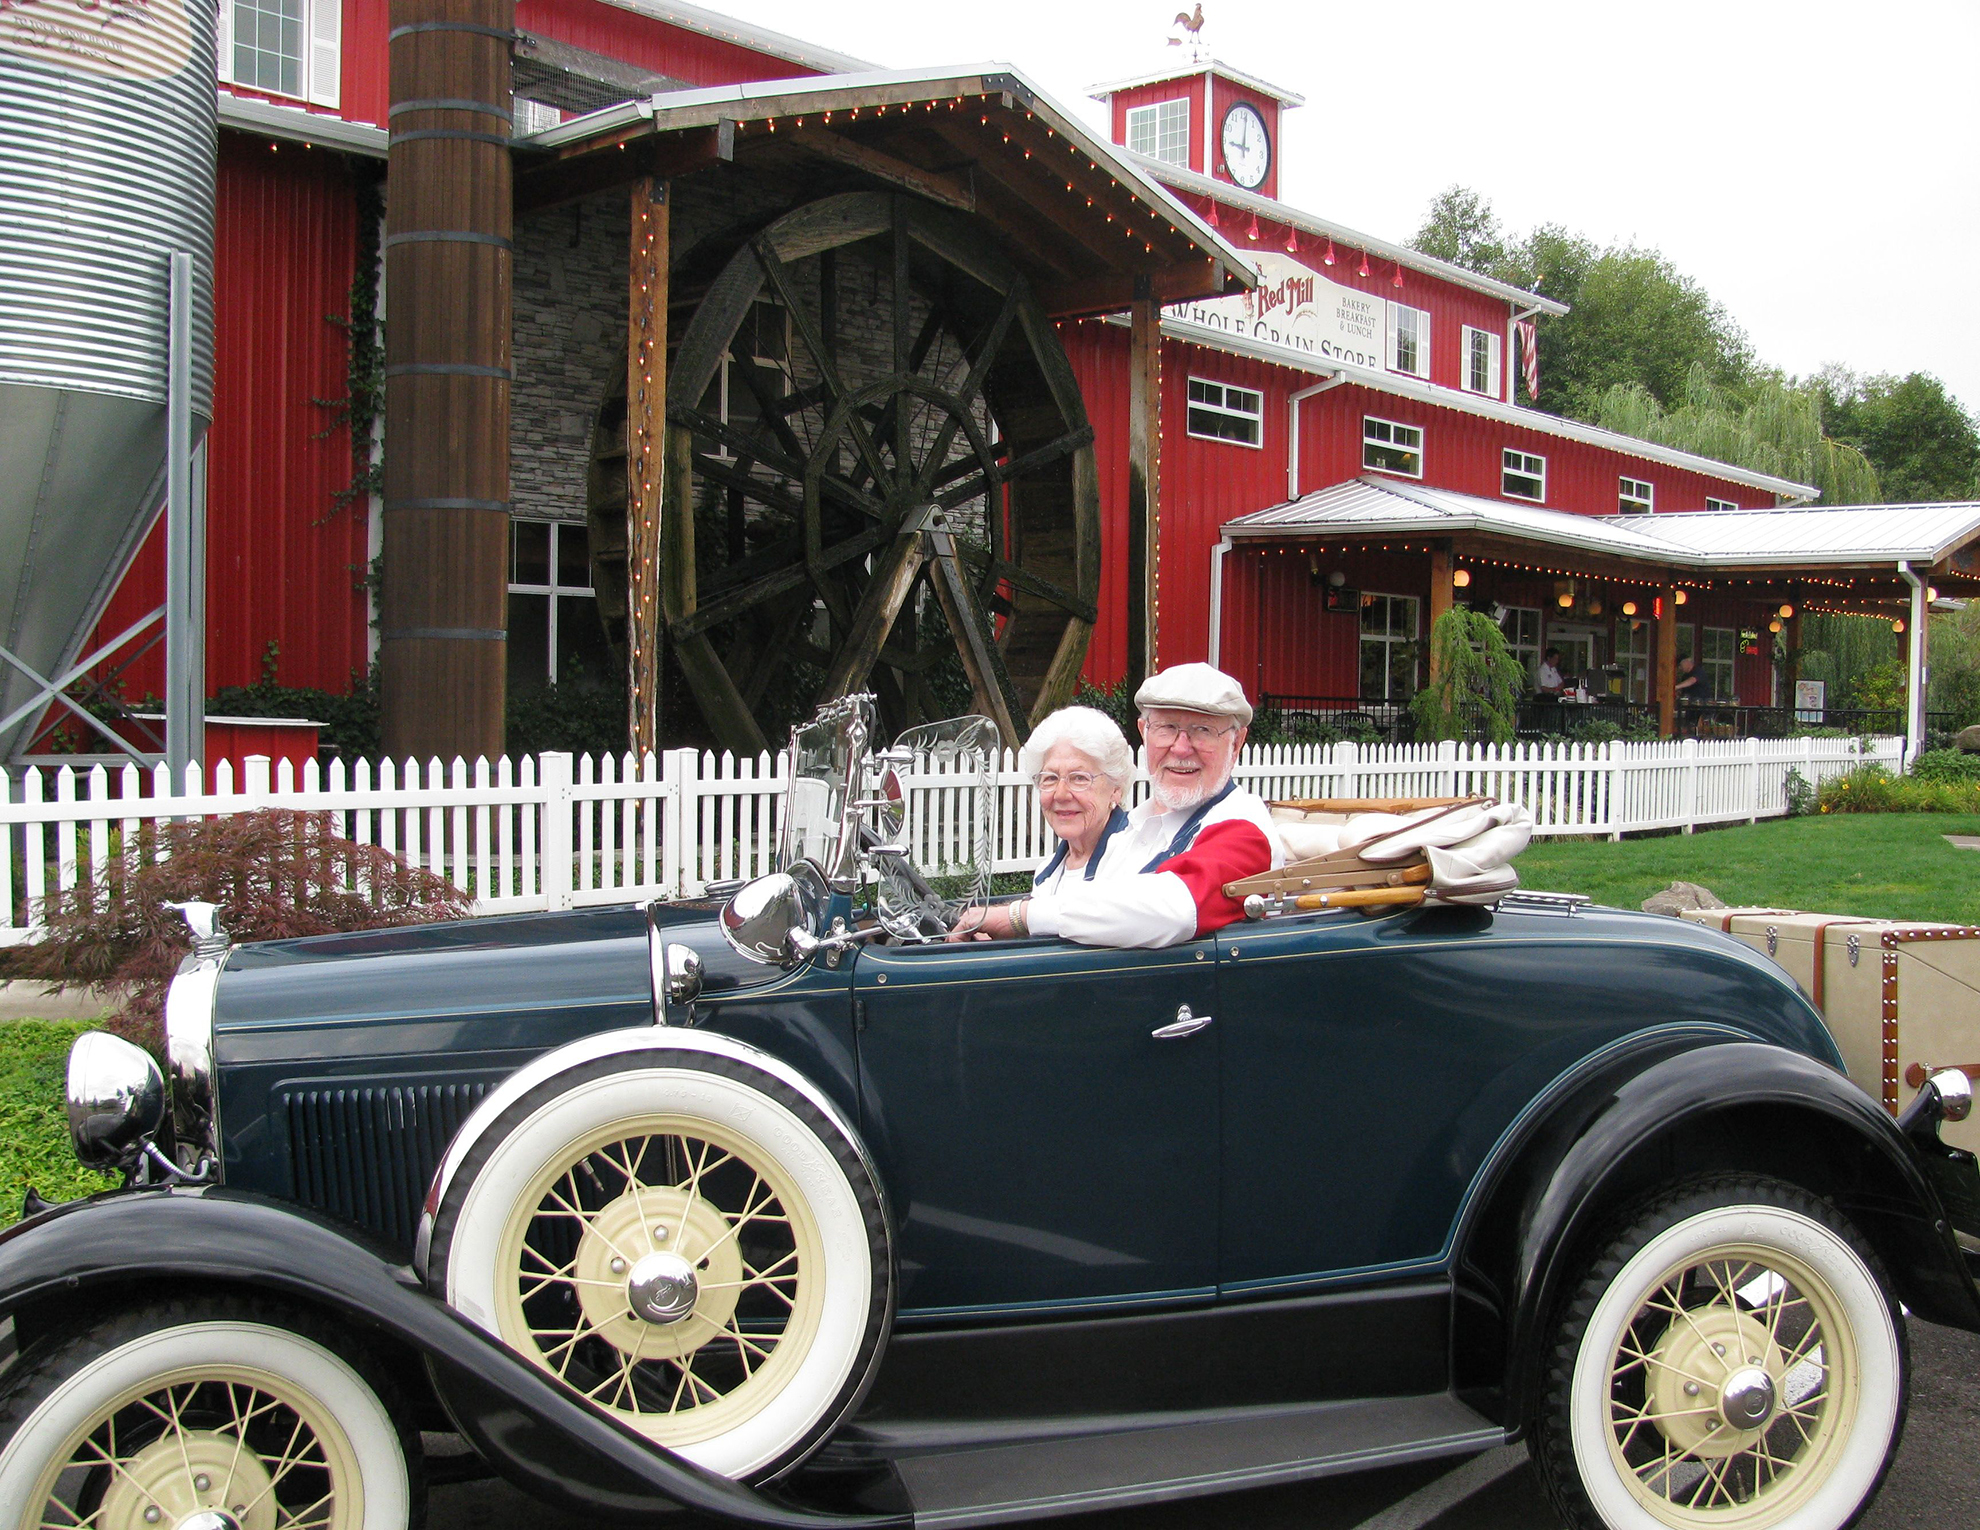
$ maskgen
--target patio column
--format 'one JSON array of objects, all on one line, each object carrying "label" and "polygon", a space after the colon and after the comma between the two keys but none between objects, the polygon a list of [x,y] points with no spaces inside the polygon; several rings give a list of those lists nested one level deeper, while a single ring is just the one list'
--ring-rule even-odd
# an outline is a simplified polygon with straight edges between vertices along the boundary
[{"label": "patio column", "polygon": [[1149,277],[1137,276],[1130,313],[1127,536],[1127,679],[1134,686],[1158,667],[1157,579],[1159,567],[1159,492],[1161,411],[1160,388],[1160,312]]},{"label": "patio column", "polygon": [[1656,648],[1653,691],[1657,704],[1660,736],[1668,738],[1676,735],[1676,646],[1677,616],[1676,585],[1668,580],[1660,586],[1659,608],[1662,614],[1656,625]]},{"label": "patio column", "polygon": [[[1427,606],[1430,624],[1425,638],[1433,638],[1437,621],[1450,609],[1452,602],[1452,554],[1448,545],[1434,545],[1430,554],[1429,596]],[[1428,683],[1433,685],[1439,680],[1439,665],[1435,646],[1433,641],[1429,648]]]},{"label": "patio column", "polygon": [[1906,762],[1913,763],[1924,750],[1927,714],[1929,601],[1926,580],[1917,574],[1906,561],[1899,561],[1898,571],[1910,588],[1910,612],[1907,633],[1908,643],[1906,733],[1907,737]]}]

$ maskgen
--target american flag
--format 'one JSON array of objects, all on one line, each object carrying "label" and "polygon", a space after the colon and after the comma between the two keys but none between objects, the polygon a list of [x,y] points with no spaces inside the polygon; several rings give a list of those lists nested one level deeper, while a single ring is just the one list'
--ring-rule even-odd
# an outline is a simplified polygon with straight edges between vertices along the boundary
[{"label": "american flag", "polygon": [[1539,389],[1539,375],[1537,345],[1537,327],[1535,319],[1530,317],[1518,321],[1516,329],[1520,347],[1522,372],[1529,398],[1537,401]]}]

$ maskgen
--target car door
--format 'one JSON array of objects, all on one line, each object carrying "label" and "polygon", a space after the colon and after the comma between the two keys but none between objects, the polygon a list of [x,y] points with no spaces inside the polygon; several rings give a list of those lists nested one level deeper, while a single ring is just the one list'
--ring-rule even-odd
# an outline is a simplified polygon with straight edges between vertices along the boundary
[{"label": "car door", "polygon": [[1218,1111],[1216,1026],[1195,1023],[1214,1014],[1216,952],[1208,939],[1161,951],[1101,950],[1053,940],[864,949],[853,972],[864,1130],[894,1205],[903,1313],[1094,1307],[1146,1299],[1211,1296],[1217,1279]]}]

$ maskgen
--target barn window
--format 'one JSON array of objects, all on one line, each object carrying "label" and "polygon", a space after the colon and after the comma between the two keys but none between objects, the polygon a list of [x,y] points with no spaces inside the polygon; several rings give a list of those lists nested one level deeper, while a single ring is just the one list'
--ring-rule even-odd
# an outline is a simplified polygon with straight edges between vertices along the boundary
[{"label": "barn window", "polygon": [[1416,690],[1419,601],[1415,596],[1363,593],[1360,617],[1360,698],[1371,700],[1407,700]]},{"label": "barn window", "polygon": [[1364,418],[1364,466],[1371,469],[1418,478],[1423,476],[1424,433],[1421,428],[1370,416]]},{"label": "barn window", "polygon": [[1545,500],[1546,460],[1544,456],[1507,448],[1502,451],[1502,495],[1540,502]]},{"label": "barn window", "polygon": [[1170,164],[1187,167],[1189,160],[1190,102],[1184,98],[1128,108],[1126,115],[1127,147],[1133,152],[1149,156]]},{"label": "barn window", "polygon": [[1187,434],[1196,437],[1231,442],[1257,448],[1262,446],[1262,394],[1258,391],[1191,377],[1188,382]]},{"label": "barn window", "polygon": [[1709,511],[1737,511],[1740,507],[1736,502],[1708,496],[1705,501],[1705,508]]},{"label": "barn window", "polygon": [[220,26],[219,59],[221,77],[230,84],[334,107],[340,102],[342,0],[223,0],[218,12]]},{"label": "barn window", "polygon": [[1431,333],[1431,316],[1429,312],[1391,301],[1388,305],[1389,325],[1389,370],[1428,380],[1430,375]]},{"label": "barn window", "polygon": [[1623,475],[1619,479],[1619,514],[1652,514],[1654,503],[1654,486],[1650,481],[1638,480]]},{"label": "barn window", "polygon": [[1734,628],[1702,627],[1702,649],[1699,668],[1703,683],[1696,689],[1705,693],[1701,698],[1717,702],[1736,702],[1735,663],[1738,650],[1738,632]]},{"label": "barn window", "polygon": [[515,518],[511,522],[511,567],[509,587],[508,662],[510,684],[519,689],[587,680],[602,681],[608,677],[610,659],[592,585],[587,528],[582,524]]},{"label": "barn window", "polygon": [[1503,337],[1489,330],[1462,326],[1464,374],[1463,385],[1466,391],[1497,397],[1501,393]]}]

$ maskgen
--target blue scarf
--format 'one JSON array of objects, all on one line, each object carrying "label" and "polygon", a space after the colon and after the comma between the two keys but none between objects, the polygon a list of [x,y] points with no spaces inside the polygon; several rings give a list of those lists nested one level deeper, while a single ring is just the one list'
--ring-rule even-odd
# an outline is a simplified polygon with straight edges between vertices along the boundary
[{"label": "blue scarf", "polygon": [[1164,861],[1188,851],[1204,819],[1210,810],[1236,789],[1236,781],[1232,779],[1227,781],[1223,788],[1203,802],[1179,828],[1167,847],[1159,853],[1141,869],[1144,874],[1154,872]]},{"label": "blue scarf", "polygon": [[[1106,850],[1109,838],[1129,824],[1128,814],[1117,806],[1113,811],[1084,867],[1084,880],[1092,881]],[[1034,877],[1034,887],[1042,886],[1059,868],[1069,853],[1069,842],[1062,839],[1056,851],[1044,867]]]}]

